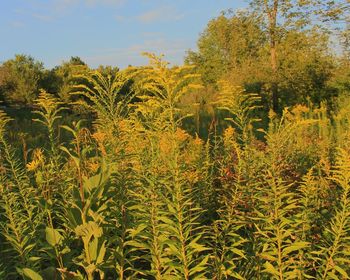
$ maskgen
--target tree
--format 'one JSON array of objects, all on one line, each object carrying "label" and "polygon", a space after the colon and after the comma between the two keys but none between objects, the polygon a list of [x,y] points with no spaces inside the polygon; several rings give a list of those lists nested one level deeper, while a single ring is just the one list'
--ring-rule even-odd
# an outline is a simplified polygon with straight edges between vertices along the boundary
[{"label": "tree", "polygon": [[118,67],[108,66],[106,66],[100,65],[96,70],[101,73],[104,77],[106,77],[111,76],[109,77],[114,78],[116,75],[120,70]]},{"label": "tree", "polygon": [[347,0],[335,1],[313,0],[251,0],[250,5],[258,15],[259,14],[265,25],[265,31],[268,37],[269,43],[270,61],[270,65],[272,72],[272,76],[273,80],[271,84],[272,102],[272,107],[275,112],[279,112],[279,96],[278,81],[279,71],[278,44],[282,39],[286,30],[301,30],[311,25],[312,23],[319,15],[323,21],[339,19],[344,12],[343,8],[347,6],[346,3]]},{"label": "tree", "polygon": [[229,72],[239,72],[237,83],[248,82],[244,79],[253,75],[241,75],[246,72],[253,73],[256,66],[262,62],[260,58],[263,56],[263,46],[265,45],[266,37],[262,32],[260,24],[255,15],[247,12],[234,12],[230,10],[223,13],[218,17],[209,22],[206,29],[201,35],[198,41],[199,52],[189,51],[186,59],[186,63],[195,64],[203,80],[206,85],[214,85],[224,76]]},{"label": "tree", "polygon": [[[290,106],[296,103],[307,103],[310,98],[314,103],[319,103],[324,99],[328,99],[333,93],[328,91],[327,82],[330,78],[335,63],[328,46],[329,36],[319,28],[310,28],[303,30],[296,27],[292,28],[290,23],[289,28],[282,26],[278,27],[278,39],[276,43],[276,63],[278,67],[273,70],[271,64],[270,42],[266,33],[266,26],[256,13],[239,12],[235,13],[229,11],[210,21],[198,41],[198,52],[189,51],[186,61],[197,65],[197,70],[202,76],[207,87],[206,92],[212,92],[210,87],[214,87],[219,80],[223,79],[229,81],[232,85],[243,86],[248,92],[261,93],[266,108],[270,107],[272,89],[278,90],[278,100],[274,105],[286,106]],[[205,92],[201,95],[208,96]]]},{"label": "tree", "polygon": [[44,68],[42,63],[35,60],[33,57],[25,55],[16,55],[15,58],[4,62],[0,67],[0,87],[3,94],[6,102],[14,104],[14,103],[27,105],[31,105],[36,98],[38,94],[40,86],[40,82],[42,78]]},{"label": "tree", "polygon": [[81,83],[82,81],[76,79],[75,76],[88,72],[89,68],[86,63],[82,61],[80,57],[73,57],[67,62],[63,62],[60,66],[56,66],[51,72],[49,78],[54,82],[55,88],[50,91],[55,93],[59,96],[62,101],[68,103],[71,99],[70,91],[71,93],[73,86]]},{"label": "tree", "polygon": [[310,101],[314,104],[318,105],[325,100],[331,101],[335,91],[330,90],[327,84],[331,78],[333,70],[336,66],[336,62],[328,47],[329,40],[327,34],[315,29],[304,31],[289,30],[284,36],[283,39],[279,44],[278,50],[279,54],[279,63],[277,79],[273,77],[271,81],[276,82],[278,86],[279,102],[279,107],[290,106],[302,103],[305,104]]}]

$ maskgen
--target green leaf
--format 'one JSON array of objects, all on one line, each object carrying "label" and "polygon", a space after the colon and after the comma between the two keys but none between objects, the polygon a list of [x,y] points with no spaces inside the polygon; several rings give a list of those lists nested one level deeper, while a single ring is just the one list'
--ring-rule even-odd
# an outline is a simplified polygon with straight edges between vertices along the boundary
[{"label": "green leaf", "polygon": [[77,167],[78,168],[80,168],[80,159],[72,154],[66,147],[62,146],[61,145],[60,149],[68,154],[73,160]]},{"label": "green leaf", "polygon": [[350,279],[349,275],[347,273],[344,269],[339,266],[337,266],[337,265],[333,268],[340,273],[344,278],[345,279]]},{"label": "green leaf", "polygon": [[93,191],[92,190],[100,185],[102,180],[102,174],[100,173],[98,174],[93,176],[89,178],[84,179],[84,189],[89,192]]},{"label": "green leaf", "polygon": [[310,244],[307,242],[296,242],[294,243],[290,246],[286,247],[283,251],[283,254],[286,255],[287,255],[292,252],[300,250],[305,248]]},{"label": "green leaf", "polygon": [[279,273],[278,272],[271,263],[267,261],[266,263],[265,261],[264,267],[265,265],[265,269],[264,271],[276,276],[278,276]]},{"label": "green leaf", "polygon": [[30,279],[33,280],[43,280],[43,278],[36,272],[29,268],[23,268],[22,271],[24,275],[25,276]]},{"label": "green leaf", "polygon": [[208,261],[209,257],[209,255],[207,255],[202,261],[193,268],[190,271],[190,276],[191,276],[196,273],[201,272],[204,270],[205,270],[206,267],[205,267]]},{"label": "green leaf", "polygon": [[95,261],[97,257],[98,243],[98,238],[94,238],[93,240],[89,242],[88,249],[90,257],[92,261]]},{"label": "green leaf", "polygon": [[41,260],[41,257],[36,257],[32,256],[34,257],[30,257],[29,256],[28,261],[33,262],[35,262]]},{"label": "green leaf", "polygon": [[56,230],[52,228],[48,227],[47,226],[45,230],[46,236],[46,241],[53,247],[57,246],[57,245],[61,244],[63,238],[61,234]]},{"label": "green leaf", "polygon": [[260,256],[262,258],[269,261],[277,261],[277,258],[265,252],[266,253],[261,253]]},{"label": "green leaf", "polygon": [[236,248],[231,248],[231,251],[241,257],[245,259],[246,259],[245,255],[243,251]]},{"label": "green leaf", "polygon": [[105,243],[107,242],[103,242],[99,250],[99,252],[98,256],[96,260],[96,264],[100,264],[102,263],[106,252],[106,248]]}]

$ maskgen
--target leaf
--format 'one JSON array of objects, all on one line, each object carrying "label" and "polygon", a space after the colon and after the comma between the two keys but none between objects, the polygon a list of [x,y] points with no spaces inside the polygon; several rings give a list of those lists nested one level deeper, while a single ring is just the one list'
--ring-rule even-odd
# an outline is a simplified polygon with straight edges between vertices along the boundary
[{"label": "leaf", "polygon": [[277,259],[277,258],[267,253],[261,253],[260,256],[262,258],[269,261],[276,261]]},{"label": "leaf", "polygon": [[96,264],[101,264],[103,261],[106,251],[106,245],[105,247],[106,241],[104,241],[101,246],[99,250],[99,252],[98,256],[96,260]]},{"label": "leaf", "polygon": [[309,244],[309,242],[296,242],[294,243],[290,246],[286,247],[283,251],[283,254],[287,255],[292,252],[300,250],[306,248]]},{"label": "leaf", "polygon": [[209,255],[207,255],[202,261],[193,268],[190,271],[190,276],[192,276],[194,274],[202,271],[205,270],[206,267],[205,267],[208,261],[209,257]]},{"label": "leaf", "polygon": [[80,159],[72,154],[66,147],[62,146],[61,145],[60,149],[68,154],[73,160],[77,167],[78,168],[80,168]]},{"label": "leaf", "polygon": [[73,136],[76,136],[76,132],[71,128],[70,127],[65,125],[61,125],[60,127],[72,133]]},{"label": "leaf", "polygon": [[80,225],[75,228],[75,232],[77,235],[82,237],[82,239],[88,242],[93,236],[96,238],[97,238],[101,237],[103,233],[103,230],[96,222],[90,221],[88,223]]},{"label": "leaf", "polygon": [[246,259],[246,257],[243,251],[236,248],[231,248],[231,251],[241,257],[245,259]]},{"label": "leaf", "polygon": [[35,262],[41,260],[41,257],[36,257],[32,256],[34,257],[30,257],[29,256],[28,261],[33,262]]},{"label": "leaf", "polygon": [[45,230],[46,236],[46,241],[53,247],[57,246],[57,245],[61,244],[61,242],[63,238],[61,234],[56,230],[52,228],[48,227],[47,226]]},{"label": "leaf", "polygon": [[36,272],[29,268],[23,268],[22,271],[25,276],[32,280],[43,280],[43,278]]},{"label": "leaf", "polygon": [[264,267],[265,265],[265,269],[264,271],[276,276],[278,276],[279,273],[278,272],[271,263],[267,261],[266,263],[265,261]]},{"label": "leaf", "polygon": [[345,279],[350,279],[349,275],[347,273],[344,269],[339,266],[337,266],[337,265],[333,268],[340,273],[344,278]]},{"label": "leaf", "polygon": [[93,239],[93,240],[89,242],[88,249],[90,257],[92,261],[95,261],[97,257],[98,245],[98,238],[97,238]]},{"label": "leaf", "polygon": [[84,189],[89,192],[93,191],[92,190],[100,185],[102,181],[102,174],[100,173],[96,175],[89,178],[84,179]]}]

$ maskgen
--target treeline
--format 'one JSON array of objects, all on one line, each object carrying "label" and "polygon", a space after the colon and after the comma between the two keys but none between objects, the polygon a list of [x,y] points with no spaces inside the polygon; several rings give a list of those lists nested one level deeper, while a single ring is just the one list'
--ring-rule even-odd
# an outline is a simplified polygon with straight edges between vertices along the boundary
[{"label": "treeline", "polygon": [[280,114],[284,108],[298,104],[319,104],[324,101],[333,109],[338,101],[336,97],[344,97],[349,91],[349,38],[348,11],[349,7],[340,1],[258,1],[251,1],[250,9],[242,11],[225,11],[218,17],[210,21],[198,41],[198,51],[189,51],[185,61],[190,64],[197,65],[197,72],[201,74],[203,82],[206,86],[205,93],[201,93],[201,98],[211,96],[219,90],[218,83],[223,80],[228,81],[231,85],[242,86],[248,92],[258,93],[262,98],[266,109],[271,109]]},{"label": "treeline", "polygon": [[[32,57],[28,55],[17,55],[12,59],[8,60],[3,63],[0,68],[0,100],[8,106],[32,106],[42,89],[53,94],[63,102],[68,104],[71,100],[70,93],[74,85],[79,84],[80,80],[76,77],[92,70],[79,56],[71,57],[69,61],[63,63],[51,69],[45,69],[42,62],[36,60]],[[105,75],[115,75],[119,70],[117,67],[105,66],[101,66],[96,70]]]},{"label": "treeline", "polygon": [[[234,86],[241,86],[248,92],[258,93],[262,98],[265,110],[273,109],[277,113],[281,113],[284,107],[312,103],[318,105],[324,101],[334,110],[339,99],[345,98],[350,88],[349,82],[350,72],[350,37],[348,21],[349,4],[345,1],[301,1],[283,0],[267,1],[253,0],[248,10],[241,11],[225,11],[218,17],[211,20],[198,40],[198,51],[188,51],[184,63],[196,65],[195,73],[201,75],[204,88],[183,102],[198,104],[201,112],[210,112],[210,104],[215,101],[220,90],[220,83],[224,80]],[[31,106],[42,89],[53,94],[66,104],[72,104],[72,88],[83,81],[75,78],[92,70],[96,70],[106,77],[109,75],[113,76],[120,70],[116,67],[102,66],[91,70],[88,65],[78,57],[73,57],[68,61],[49,70],[44,68],[43,63],[28,55],[16,55],[15,58],[3,62],[0,68],[0,100],[9,106],[14,105]]]}]

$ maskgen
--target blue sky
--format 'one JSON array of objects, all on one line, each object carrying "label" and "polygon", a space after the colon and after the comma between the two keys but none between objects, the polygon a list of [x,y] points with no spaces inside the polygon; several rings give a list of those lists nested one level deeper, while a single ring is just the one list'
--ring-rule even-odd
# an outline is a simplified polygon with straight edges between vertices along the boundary
[{"label": "blue sky", "polygon": [[12,58],[16,54],[28,54],[40,61],[44,62],[45,67],[50,68],[67,60],[72,56],[79,56],[92,67],[100,65],[111,65],[123,68],[130,64],[135,65],[145,64],[146,60],[139,54],[144,51],[149,51],[157,53],[164,53],[167,60],[174,64],[181,64],[187,49],[196,49],[196,42],[200,34],[205,28],[209,20],[219,15],[221,11],[230,8],[245,8],[247,4],[245,0],[0,0],[0,38],[2,38],[0,45],[0,62]]}]

